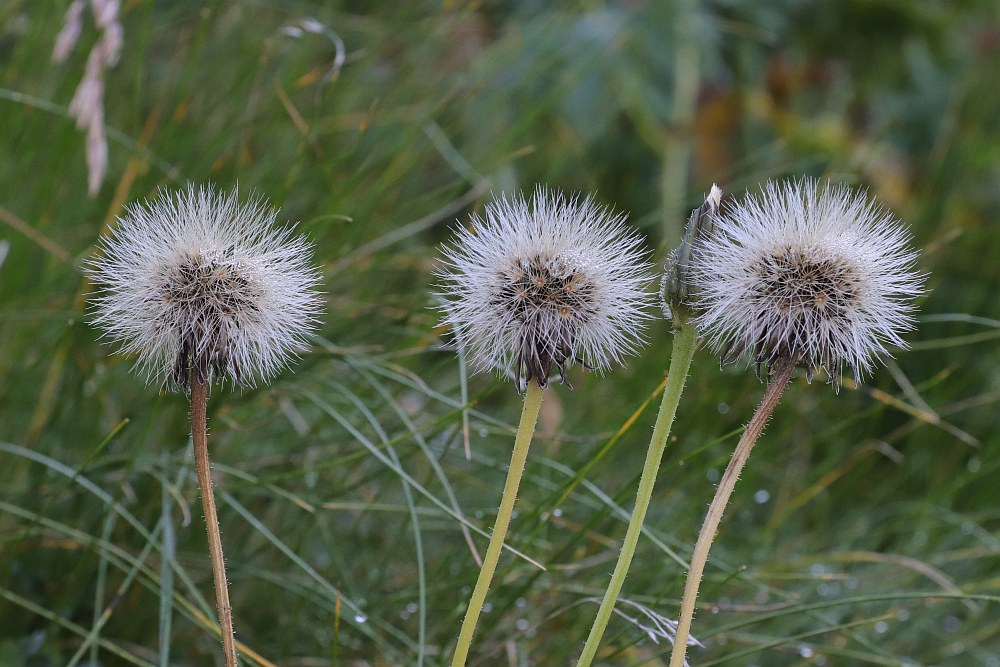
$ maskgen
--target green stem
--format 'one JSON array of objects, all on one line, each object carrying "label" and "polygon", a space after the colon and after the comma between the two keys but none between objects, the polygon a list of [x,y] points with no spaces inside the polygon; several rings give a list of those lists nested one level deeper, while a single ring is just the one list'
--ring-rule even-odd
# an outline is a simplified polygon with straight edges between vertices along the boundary
[{"label": "green stem", "polygon": [[543,398],[543,390],[536,381],[532,380],[528,384],[511,460],[494,528],[481,569],[464,618],[451,667],[460,667],[465,665],[473,636],[488,590],[496,569],[509,525],[514,504]]},{"label": "green stem", "polygon": [[672,354],[665,387],[639,484],[635,507],[632,514],[617,563],[580,658],[576,667],[588,667],[594,658],[623,585],[636,549],[662,457],[693,356],[696,338],[696,328],[688,322],[675,335]]},{"label": "green stem", "polygon": [[722,477],[699,534],[692,556],[682,600],[681,610],[671,656],[670,667],[684,667],[687,645],[698,591],[711,546],[716,534],[726,506],[754,445],[763,431],[766,424],[789,382],[796,362],[787,358],[782,358],[774,365],[765,394],[742,436]]},{"label": "green stem", "polygon": [[213,487],[207,441],[207,384],[198,378],[198,373],[192,373],[191,386],[191,413],[192,435],[195,465],[201,493],[208,539],[220,627],[223,644],[226,667],[237,667],[238,663],[231,607],[219,526]]}]

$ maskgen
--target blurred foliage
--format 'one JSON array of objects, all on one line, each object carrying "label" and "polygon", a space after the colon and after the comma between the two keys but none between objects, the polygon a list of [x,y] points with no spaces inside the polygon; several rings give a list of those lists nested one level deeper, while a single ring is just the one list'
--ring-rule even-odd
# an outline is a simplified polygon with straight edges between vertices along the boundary
[{"label": "blurred foliage", "polygon": [[[736,196],[770,177],[813,175],[862,185],[910,225],[930,280],[913,346],[862,388],[792,385],[742,479],[713,551],[694,632],[708,647],[690,656],[695,665],[1000,665],[1000,508],[997,400],[1000,396],[1000,237],[995,230],[1000,193],[1000,8],[991,0],[653,1],[182,2],[123,1],[124,53],[105,79],[111,167],[97,197],[86,196],[85,138],[67,112],[97,32],[88,13],[78,48],[64,65],[49,59],[69,3],[8,0],[0,7],[0,471],[0,665],[204,664],[221,656],[212,627],[211,578],[186,433],[186,400],[142,385],[86,324],[83,261],[124,203],[194,180],[260,192],[310,236],[325,270],[329,315],[313,352],[271,388],[214,392],[210,405],[213,450],[238,634],[250,665],[445,665],[477,570],[459,516],[482,550],[499,495],[520,401],[510,383],[473,375],[463,399],[463,368],[438,328],[429,289],[436,245],[495,192],[547,185],[589,193],[625,212],[646,235],[658,261],[679,238],[680,224],[714,181]],[[641,358],[603,378],[573,370],[574,392],[558,386],[548,394],[508,543],[525,556],[505,555],[473,648],[475,664],[571,665],[582,645],[623,535],[647,440],[671,338],[664,323]],[[658,615],[676,615],[686,558],[722,467],[762,388],[752,374],[698,353],[625,597]],[[651,640],[635,607],[624,605],[604,641],[603,665],[665,665],[669,645]]]}]

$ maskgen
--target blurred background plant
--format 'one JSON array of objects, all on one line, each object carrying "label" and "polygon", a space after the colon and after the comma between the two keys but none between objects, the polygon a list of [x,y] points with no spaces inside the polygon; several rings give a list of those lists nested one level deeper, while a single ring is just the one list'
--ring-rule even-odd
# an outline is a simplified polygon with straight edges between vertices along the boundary
[{"label": "blurred background plant", "polygon": [[[1000,395],[1000,236],[994,232],[1000,193],[1000,11],[992,0],[912,3],[890,0],[657,2],[123,2],[119,10],[123,41],[118,65],[103,71],[107,173],[89,197],[86,141],[70,108],[102,29],[86,18],[75,51],[60,65],[50,59],[70,3],[9,0],[0,7],[0,657],[1,665],[204,664],[218,651],[205,591],[210,577],[182,406],[165,396],[152,399],[85,321],[82,261],[125,203],[192,180],[260,191],[317,244],[330,314],[312,353],[268,390],[216,391],[209,418],[222,425],[212,443],[237,626],[250,665],[438,665],[447,660],[477,568],[470,541],[481,551],[504,474],[520,398],[487,376],[468,377],[438,326],[428,289],[436,245],[494,193],[538,184],[587,192],[631,215],[662,261],[713,181],[737,195],[768,177],[814,175],[866,186],[911,227],[930,278],[912,348],[862,388],[846,380],[841,394],[791,389],[736,492],[703,585],[694,665],[1000,665],[1000,516],[998,410]],[[478,633],[471,664],[569,665],[582,647],[627,522],[671,343],[665,322],[640,359],[600,381],[575,369],[573,401],[550,391],[508,541],[524,556],[505,555]],[[611,665],[665,664],[670,648],[658,627],[676,615],[686,559],[717,478],[762,387],[749,371],[726,368],[702,352],[696,357],[633,569],[597,661]]]}]

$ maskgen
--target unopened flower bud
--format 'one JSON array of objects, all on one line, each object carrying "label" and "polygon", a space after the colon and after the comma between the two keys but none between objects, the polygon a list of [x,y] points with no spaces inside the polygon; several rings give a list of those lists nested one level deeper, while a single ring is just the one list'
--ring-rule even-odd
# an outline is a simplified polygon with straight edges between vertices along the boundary
[{"label": "unopened flower bud", "polygon": [[703,204],[694,210],[689,218],[684,235],[680,244],[671,254],[661,286],[662,294],[662,305],[665,317],[678,327],[695,315],[688,300],[691,289],[692,251],[697,240],[712,234],[714,227],[714,216],[719,212],[722,190],[714,183]]}]

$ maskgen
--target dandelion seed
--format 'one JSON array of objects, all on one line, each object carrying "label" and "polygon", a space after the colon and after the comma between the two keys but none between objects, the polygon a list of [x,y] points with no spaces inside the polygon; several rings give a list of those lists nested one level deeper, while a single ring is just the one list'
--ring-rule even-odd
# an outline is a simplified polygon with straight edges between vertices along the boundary
[{"label": "dandelion seed", "polygon": [[746,352],[759,366],[786,357],[806,367],[809,378],[815,369],[823,369],[838,389],[842,366],[850,368],[858,381],[873,369],[877,357],[888,356],[890,347],[906,348],[901,333],[913,328],[913,299],[921,293],[924,277],[912,269],[918,254],[908,247],[909,235],[897,220],[860,192],[807,179],[781,183],[767,182],[760,198],[749,195],[745,201],[717,217],[715,233],[702,238],[696,247],[697,259],[693,277],[702,311],[697,321],[712,346],[720,351],[725,361],[733,361]]},{"label": "dandelion seed", "polygon": [[211,381],[228,379],[248,387],[275,374],[302,345],[316,323],[321,299],[316,289],[320,276],[311,265],[311,247],[302,237],[294,237],[291,228],[274,229],[275,213],[258,197],[240,205],[235,189],[230,195],[191,186],[184,192],[164,193],[151,202],[130,206],[110,235],[101,239],[102,257],[88,261],[87,271],[100,290],[93,302],[95,323],[127,353],[138,354],[137,366],[144,369],[148,378],[167,382],[189,393],[194,460],[204,511],[226,667],[238,667],[238,657],[207,444],[207,392]]},{"label": "dandelion seed", "polygon": [[472,228],[461,228],[453,245],[445,250],[444,268],[437,274],[444,282],[438,295],[444,299],[445,322],[453,327],[460,349],[468,350],[478,370],[513,371],[524,394],[524,403],[494,529],[464,617],[451,667],[464,667],[480,614],[488,610],[485,600],[500,557],[544,393],[554,369],[565,382],[565,367],[575,361],[601,371],[639,346],[650,300],[645,288],[652,279],[637,235],[628,231],[622,216],[615,216],[586,197],[583,201],[537,188],[529,204],[523,197],[501,198],[487,205],[485,219],[475,216]]},{"label": "dandelion seed", "polygon": [[239,385],[252,386],[277,374],[303,345],[316,323],[321,304],[316,287],[321,277],[311,264],[311,246],[301,237],[293,236],[292,228],[273,228],[275,214],[261,198],[239,204],[236,191],[228,194],[191,186],[184,192],[160,195],[155,201],[129,206],[114,231],[100,242],[104,257],[90,261],[88,271],[101,291],[94,301],[94,320],[125,354],[133,354],[149,381],[167,382],[175,388],[189,388],[193,373],[200,382],[228,379]]},{"label": "dandelion seed", "polygon": [[808,179],[781,183],[767,182],[760,198],[749,195],[743,203],[717,217],[714,232],[702,237],[694,249],[693,285],[696,291],[697,324],[704,329],[711,344],[730,362],[747,352],[760,367],[767,363],[769,375],[765,394],[738,442],[709,507],[691,557],[670,665],[681,667],[686,654],[685,638],[689,635],[700,583],[724,510],[754,446],[789,383],[796,365],[805,365],[810,380],[814,370],[821,367],[838,390],[842,366],[850,367],[858,381],[891,346],[906,347],[900,334],[913,327],[913,299],[923,292],[924,276],[913,271],[917,253],[908,247],[909,235],[895,219],[860,192]]},{"label": "dandelion seed", "polygon": [[452,326],[461,345],[467,349],[477,370],[513,371],[521,388],[534,379],[544,388],[554,370],[564,378],[566,366],[578,362],[590,369],[604,370],[632,352],[643,342],[642,334],[650,298],[645,289],[652,278],[641,247],[642,240],[625,226],[625,219],[595,204],[590,198],[581,200],[538,188],[529,202],[522,197],[503,197],[486,206],[485,219],[474,215],[471,227],[460,229],[453,247],[445,249],[445,268],[439,272],[446,323]]}]

